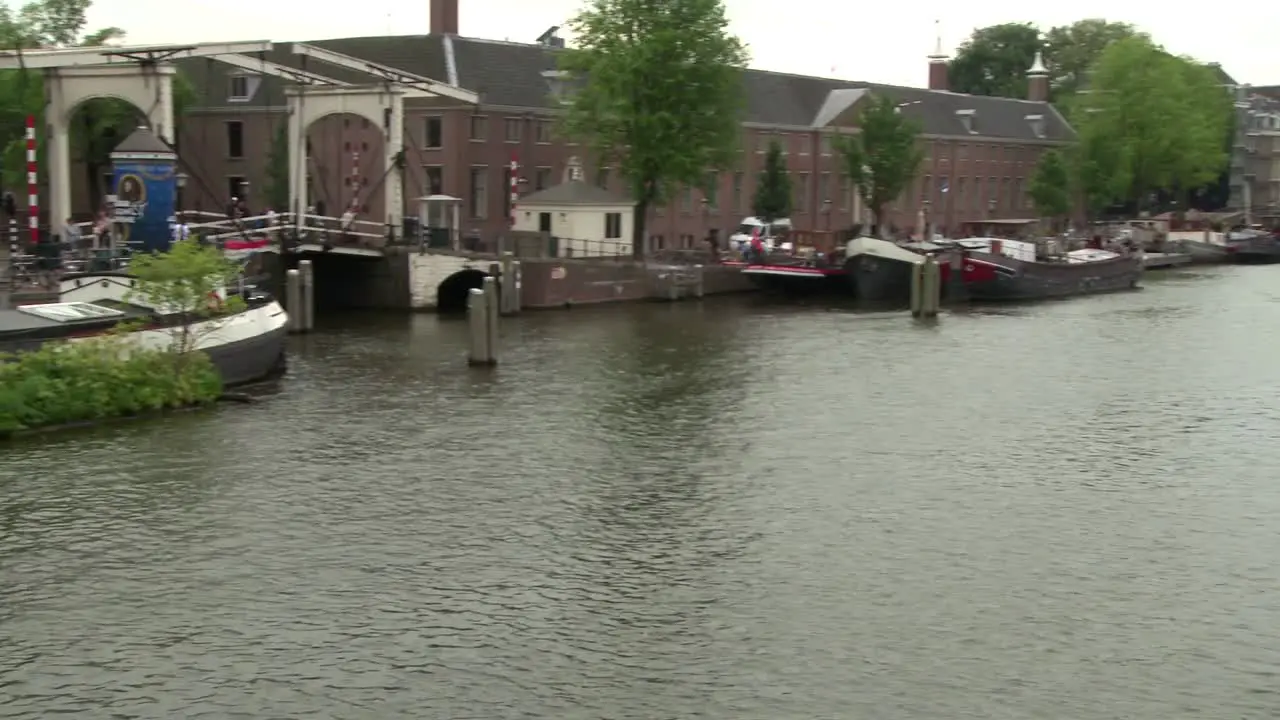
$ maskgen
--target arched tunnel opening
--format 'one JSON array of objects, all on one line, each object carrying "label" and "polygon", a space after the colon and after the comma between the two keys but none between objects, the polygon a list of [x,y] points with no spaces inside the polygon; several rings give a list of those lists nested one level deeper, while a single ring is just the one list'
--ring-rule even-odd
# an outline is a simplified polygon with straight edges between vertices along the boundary
[{"label": "arched tunnel opening", "polygon": [[408,281],[399,277],[391,259],[340,253],[307,253],[283,258],[270,254],[263,254],[265,274],[271,278],[269,287],[278,298],[285,300],[285,269],[296,269],[300,260],[311,260],[314,272],[314,309],[317,317],[352,311],[407,308]]},{"label": "arched tunnel opening", "polygon": [[467,309],[470,290],[483,288],[484,281],[488,274],[484,271],[473,269],[465,269],[451,275],[439,284],[437,290],[437,312],[443,314],[451,314],[464,313]]}]

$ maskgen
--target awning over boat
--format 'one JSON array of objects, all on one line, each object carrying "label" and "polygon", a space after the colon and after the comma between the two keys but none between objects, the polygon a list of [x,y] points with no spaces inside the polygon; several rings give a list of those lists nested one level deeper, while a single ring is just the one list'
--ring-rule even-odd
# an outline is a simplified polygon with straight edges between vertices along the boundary
[{"label": "awning over boat", "polygon": [[855,238],[846,245],[846,257],[850,258],[860,255],[866,255],[913,264],[924,262],[924,256],[901,247],[894,243],[876,238],[864,237]]}]

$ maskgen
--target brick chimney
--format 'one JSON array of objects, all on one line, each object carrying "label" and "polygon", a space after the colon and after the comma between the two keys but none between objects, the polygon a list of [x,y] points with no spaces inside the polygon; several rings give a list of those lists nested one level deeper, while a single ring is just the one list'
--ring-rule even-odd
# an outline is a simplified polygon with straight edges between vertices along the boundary
[{"label": "brick chimney", "polygon": [[430,32],[434,35],[457,35],[459,30],[458,13],[459,0],[430,0]]},{"label": "brick chimney", "polygon": [[1038,102],[1047,102],[1049,98],[1049,81],[1048,72],[1043,63],[1041,53],[1037,52],[1033,65],[1028,71],[1028,100]]},{"label": "brick chimney", "polygon": [[937,36],[934,53],[929,56],[928,89],[944,91],[948,90],[948,58],[942,49],[942,39],[939,31]]}]

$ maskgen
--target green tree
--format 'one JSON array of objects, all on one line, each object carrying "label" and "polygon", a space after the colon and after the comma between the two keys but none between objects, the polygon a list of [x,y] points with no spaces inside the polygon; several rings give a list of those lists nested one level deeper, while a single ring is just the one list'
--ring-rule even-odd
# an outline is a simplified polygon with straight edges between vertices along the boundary
[{"label": "green tree", "polygon": [[289,200],[289,191],[288,142],[287,127],[283,123],[277,130],[275,141],[270,148],[266,164],[265,193],[265,199],[269,207],[279,212],[290,210],[288,206]]},{"label": "green tree", "polygon": [[[8,6],[0,5],[0,43],[9,48],[39,48],[75,46],[94,47],[123,39],[125,31],[111,26],[84,35],[85,14],[92,3],[88,0],[33,0],[15,13]],[[84,102],[78,107],[69,129],[73,157],[82,163],[90,192],[94,198],[102,193],[101,180],[115,146],[136,128],[143,116],[140,110],[121,100],[112,98],[95,98]],[[28,115],[42,115],[45,102],[42,76],[38,71],[4,70],[0,75],[0,146],[3,150],[3,183],[6,188],[24,187],[26,174],[24,117]],[[173,86],[175,124],[196,98],[195,90],[184,76],[175,75]],[[43,123],[38,123],[38,144],[43,155]]]},{"label": "green tree", "polygon": [[835,146],[842,163],[842,171],[855,185],[857,191],[873,214],[876,224],[883,230],[883,217],[885,206],[901,195],[913,181],[923,157],[923,151],[918,140],[920,131],[919,125],[901,114],[895,100],[887,96],[870,96],[858,113],[857,122],[860,132],[853,135],[843,135],[835,137]]},{"label": "green tree", "polygon": [[1056,102],[1073,96],[1087,84],[1088,73],[1107,48],[1113,43],[1139,34],[1132,25],[1100,19],[1084,19],[1071,24],[1051,28],[1044,36],[1044,60],[1050,73],[1051,99]]},{"label": "green tree", "polygon": [[1197,187],[1217,177],[1229,159],[1223,140],[1229,134],[1233,110],[1230,95],[1219,83],[1212,68],[1169,53],[1140,35],[1113,43],[1103,53],[1093,70],[1088,93],[1079,94],[1073,115],[1079,139],[1078,184],[1085,198],[1134,203],[1139,211],[1147,207],[1151,193],[1160,189]]},{"label": "green tree", "polygon": [[791,209],[792,188],[790,179],[782,153],[782,146],[776,140],[770,142],[765,158],[764,167],[759,177],[753,198],[752,209],[754,215],[765,222],[789,217]]},{"label": "green tree", "polygon": [[1016,98],[1025,98],[1027,94],[1026,75],[1042,45],[1039,29],[1028,23],[1006,23],[978,29],[961,45],[949,65],[948,80],[950,90],[961,93]]},{"label": "green tree", "polygon": [[1057,220],[1069,214],[1071,207],[1071,195],[1070,176],[1067,164],[1060,152],[1056,150],[1050,150],[1042,155],[1032,175],[1028,192],[1041,216]]},{"label": "green tree", "polygon": [[626,180],[636,205],[632,247],[637,257],[644,254],[645,223],[649,209],[667,199],[677,188],[700,186],[708,171],[728,168],[735,160],[743,100],[742,78],[748,55],[743,44],[729,32],[723,0],[671,0],[657,4],[649,0],[592,0],[570,23],[577,45],[561,54],[558,61],[573,87],[563,120],[563,134],[590,146],[596,156],[611,161]]},{"label": "green tree", "polygon": [[176,314],[180,321],[171,330],[172,341],[170,349],[180,360],[196,351],[201,340],[219,329],[221,323],[212,320],[244,310],[243,300],[239,296],[221,297],[239,275],[239,268],[214,247],[202,245],[197,240],[185,240],[174,243],[168,252],[136,255],[129,267],[135,281],[129,297],[139,304]]}]

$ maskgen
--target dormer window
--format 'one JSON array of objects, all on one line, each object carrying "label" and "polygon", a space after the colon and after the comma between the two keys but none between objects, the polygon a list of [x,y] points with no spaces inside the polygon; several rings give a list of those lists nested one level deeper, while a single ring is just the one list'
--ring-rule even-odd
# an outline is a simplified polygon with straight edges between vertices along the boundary
[{"label": "dormer window", "polygon": [[963,109],[955,111],[965,130],[971,134],[977,134],[975,119],[976,112],[972,109]]},{"label": "dormer window", "polygon": [[250,74],[240,73],[229,77],[227,99],[232,102],[246,102],[252,99],[261,84],[261,77]]},{"label": "dormer window", "polygon": [[1025,118],[1031,126],[1032,131],[1037,138],[1045,138],[1045,129],[1044,118],[1042,115],[1034,114],[1025,116]]},{"label": "dormer window", "polygon": [[563,102],[567,101],[570,91],[569,82],[569,75],[567,72],[558,70],[549,70],[541,73],[542,77],[547,81],[551,98],[558,102]]}]

